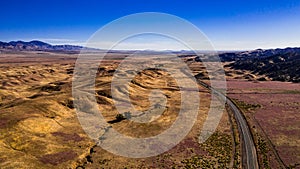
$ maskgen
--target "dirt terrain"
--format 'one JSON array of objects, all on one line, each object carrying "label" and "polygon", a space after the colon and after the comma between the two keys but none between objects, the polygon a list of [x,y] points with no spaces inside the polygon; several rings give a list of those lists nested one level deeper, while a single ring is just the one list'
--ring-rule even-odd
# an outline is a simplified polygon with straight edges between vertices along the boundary
[{"label": "dirt terrain", "polygon": [[[72,70],[72,65],[64,64],[55,63],[66,56],[58,56],[46,53],[44,57],[31,57],[25,58],[31,54],[9,55],[3,59],[0,67],[1,71],[0,110],[0,133],[1,168],[50,168],[54,166],[58,168],[75,167],[79,159],[85,157],[89,152],[90,148],[93,144],[78,124],[77,118],[72,106],[71,85]],[[14,61],[15,59],[23,63],[6,63]],[[49,59],[49,55],[53,55],[53,60]]]},{"label": "dirt terrain", "polygon": [[[79,124],[75,111],[71,92],[73,69],[77,54],[41,52],[1,52],[0,57],[0,77],[1,81],[0,100],[0,168],[127,168],[168,168],[172,167],[183,168],[197,168],[206,166],[212,168],[229,168],[233,165],[240,166],[239,160],[234,161],[235,153],[234,138],[231,129],[230,121],[225,111],[217,131],[205,142],[199,145],[198,138],[209,109],[211,95],[207,90],[199,86],[199,94],[201,98],[200,110],[195,125],[186,137],[177,146],[162,154],[154,157],[134,159],[118,156],[106,151],[99,147],[88,137]],[[162,89],[168,97],[167,109],[161,117],[148,124],[135,123],[125,119],[111,124],[113,128],[120,132],[133,137],[147,137],[159,134],[171,125],[177,117],[180,99],[178,91],[173,89],[176,83],[165,83],[174,81],[167,72],[157,69],[150,69],[140,73],[130,85],[130,97],[133,104],[137,109],[146,110],[149,106],[148,96],[152,88]],[[95,87],[95,94],[99,107],[107,121],[114,121],[118,113],[113,106],[110,91],[111,78],[119,60],[115,53],[110,59],[104,62],[99,69]],[[193,72],[198,74],[200,69]]]},{"label": "dirt terrain", "polygon": [[[189,134],[175,147],[160,155],[147,158],[129,158],[116,155],[101,148],[85,133],[79,122],[73,105],[72,88],[72,80],[75,62],[78,54],[62,52],[22,51],[2,51],[0,55],[0,151],[0,168],[127,168],[222,168],[240,168],[242,155],[240,147],[241,142],[235,120],[230,112],[225,111],[216,132],[205,143],[199,144],[198,139],[209,109],[211,95],[209,91],[199,85],[199,94],[201,101],[199,112],[196,122]],[[298,83],[281,82],[271,81],[267,76],[254,74],[249,71],[234,70],[227,66],[230,62],[224,62],[227,80],[228,94],[243,112],[251,128],[255,143],[260,167],[264,168],[299,167],[299,113],[300,88]],[[160,89],[167,98],[167,109],[159,118],[155,118],[149,123],[137,123],[124,118],[117,120],[116,118],[119,113],[114,105],[111,92],[111,83],[114,73],[121,61],[128,54],[110,53],[99,67],[95,84],[95,95],[99,109],[106,120],[115,130],[125,135],[142,138],[154,136],[169,128],[178,116],[180,101],[178,84],[170,74],[162,69],[147,69],[136,75],[129,85],[130,100],[136,109],[143,111],[149,109],[150,104],[149,95],[152,89]],[[196,61],[194,56],[181,57],[191,69],[196,78],[209,84],[209,77],[204,65],[200,62]]]}]

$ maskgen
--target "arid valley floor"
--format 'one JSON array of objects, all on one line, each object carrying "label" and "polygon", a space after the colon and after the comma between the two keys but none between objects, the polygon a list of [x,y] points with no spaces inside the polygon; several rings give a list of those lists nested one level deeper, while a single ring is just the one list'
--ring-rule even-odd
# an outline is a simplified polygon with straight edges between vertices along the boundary
[{"label": "arid valley floor", "polygon": [[[199,84],[199,94],[201,101],[199,112],[195,124],[190,132],[180,143],[170,150],[160,155],[147,158],[128,158],[112,154],[98,146],[83,130],[78,120],[73,103],[72,92],[72,80],[77,53],[33,51],[1,51],[0,56],[0,168],[130,168],[241,168],[243,164],[240,138],[236,122],[230,110],[226,109],[214,134],[204,143],[198,143],[198,137],[208,113],[211,96],[211,92]],[[299,83],[272,81],[262,74],[255,74],[250,71],[244,71],[233,69],[227,65],[233,62],[223,62],[227,81],[227,96],[232,99],[243,113],[251,130],[254,140],[260,168],[300,168],[300,162],[300,87]],[[144,137],[155,136],[171,126],[176,118],[179,109],[180,101],[178,86],[174,80],[166,71],[157,69],[149,69],[141,72],[130,85],[130,96],[132,104],[138,109],[145,110],[149,107],[149,93],[153,88],[162,90],[167,97],[167,109],[159,118],[150,123],[136,123],[125,119],[111,124],[112,127],[121,133],[134,137]],[[99,108],[107,121],[113,121],[118,113],[114,106],[111,96],[111,81],[115,70],[125,54],[119,53],[111,53],[98,69],[97,77],[95,83],[95,93]],[[181,57],[190,68],[197,79],[209,83],[204,66],[192,56]]]}]

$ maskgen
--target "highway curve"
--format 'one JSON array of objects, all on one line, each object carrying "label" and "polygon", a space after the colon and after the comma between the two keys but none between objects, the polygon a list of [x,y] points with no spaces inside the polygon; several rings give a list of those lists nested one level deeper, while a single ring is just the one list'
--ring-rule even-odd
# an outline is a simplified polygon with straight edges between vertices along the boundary
[{"label": "highway curve", "polygon": [[240,133],[240,137],[242,144],[242,156],[243,168],[252,169],[257,169],[259,168],[257,158],[256,150],[254,142],[248,125],[247,122],[242,113],[238,108],[231,100],[231,99],[226,96],[222,93],[203,82],[198,80],[199,84],[211,90],[212,94],[219,96],[219,98],[225,100],[227,104],[232,111],[237,122],[238,128]]}]

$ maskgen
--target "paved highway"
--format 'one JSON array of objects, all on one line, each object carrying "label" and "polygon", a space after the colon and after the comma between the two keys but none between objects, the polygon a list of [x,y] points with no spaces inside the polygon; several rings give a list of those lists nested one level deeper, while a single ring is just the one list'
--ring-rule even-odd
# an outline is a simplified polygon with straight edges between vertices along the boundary
[{"label": "paved highway", "polygon": [[200,85],[201,85],[211,90],[213,94],[216,94],[221,99],[225,100],[227,104],[233,112],[235,118],[237,122],[238,128],[240,133],[240,137],[242,144],[242,156],[243,168],[252,169],[257,169],[259,168],[258,164],[256,151],[254,142],[248,125],[242,113],[238,108],[230,99],[220,92],[214,89],[205,83],[200,81],[199,80]]}]

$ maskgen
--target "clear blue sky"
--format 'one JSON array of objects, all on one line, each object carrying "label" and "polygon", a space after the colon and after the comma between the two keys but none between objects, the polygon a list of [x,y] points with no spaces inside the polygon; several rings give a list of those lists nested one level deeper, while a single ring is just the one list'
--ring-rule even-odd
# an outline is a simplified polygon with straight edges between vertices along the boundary
[{"label": "clear blue sky", "polygon": [[263,48],[291,47],[300,46],[300,0],[237,0],[211,1],[207,0],[203,1],[163,0],[119,0],[91,1],[87,0],[79,1],[72,1],[54,0],[44,1],[38,0],[34,1],[26,0],[1,1],[0,13],[1,17],[0,36],[0,41],[23,40],[27,40],[39,39],[54,44],[82,44],[97,30],[102,26],[117,18],[130,14],[140,12],[161,12],[173,14],[185,19],[191,22],[201,29],[208,37],[217,49],[233,50]]}]

